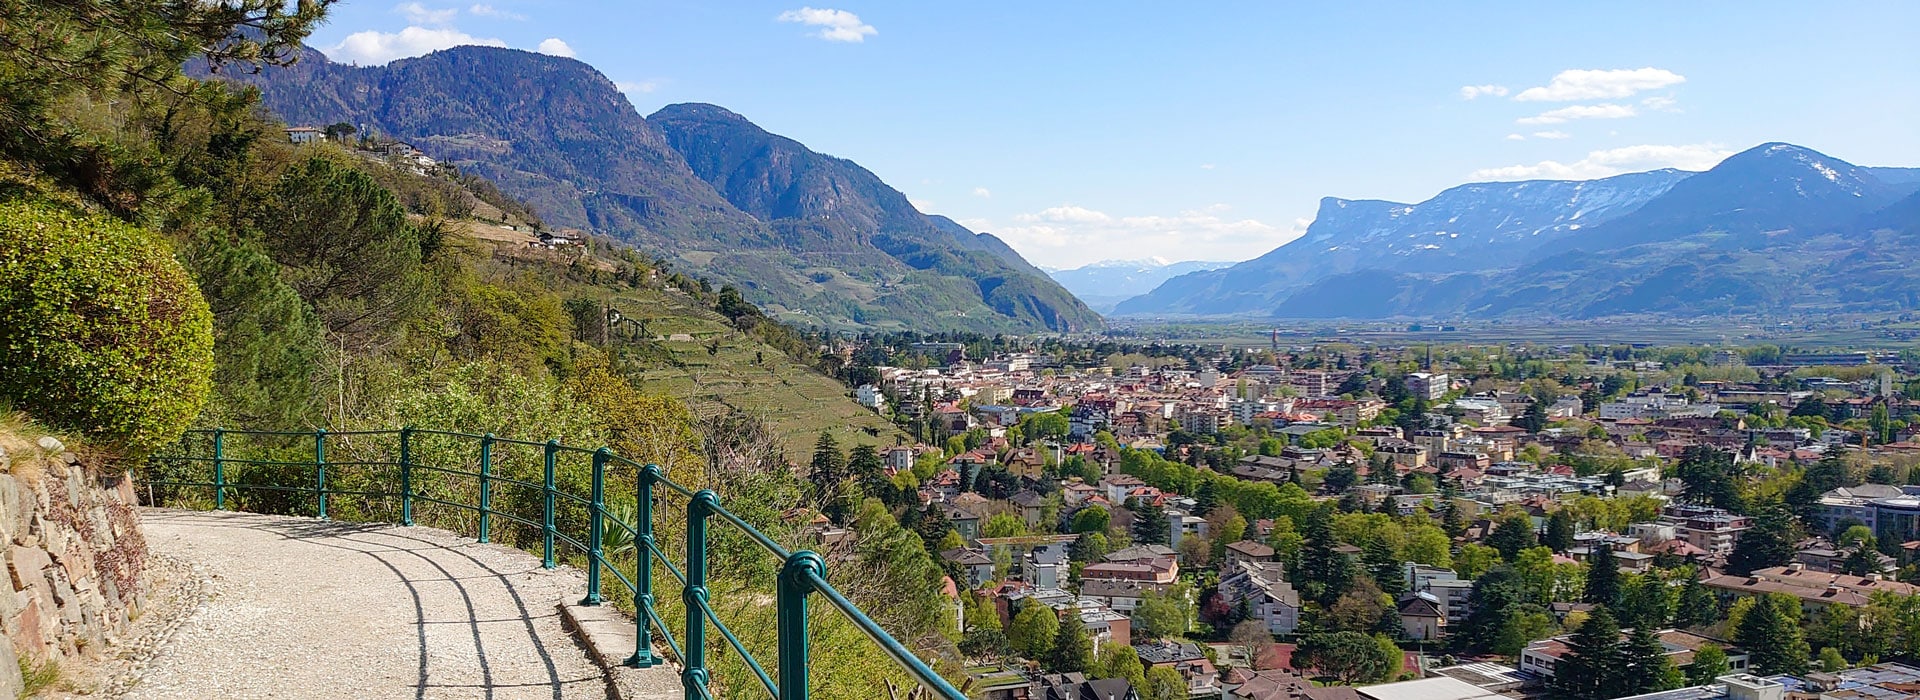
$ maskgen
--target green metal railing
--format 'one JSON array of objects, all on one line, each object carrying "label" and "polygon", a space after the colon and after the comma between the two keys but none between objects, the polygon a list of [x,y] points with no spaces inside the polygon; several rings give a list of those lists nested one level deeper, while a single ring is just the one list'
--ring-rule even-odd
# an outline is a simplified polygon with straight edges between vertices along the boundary
[{"label": "green metal railing", "polygon": [[[650,668],[666,661],[652,649],[653,633],[679,658],[685,699],[712,699],[707,632],[710,626],[733,648],[770,697],[782,700],[809,698],[808,599],[816,593],[882,648],[906,672],[939,697],[962,700],[966,697],[858,608],[827,580],[824,560],[814,551],[790,551],[725,507],[714,490],[692,490],[666,477],[658,465],[632,462],[603,447],[591,450],[563,445],[557,440],[532,442],[480,435],[405,427],[397,430],[288,432],[216,429],[189,431],[177,445],[177,453],[151,456],[148,468],[208,467],[211,481],[157,478],[143,472],[144,484],[178,493],[210,488],[213,508],[227,510],[230,498],[248,490],[280,493],[286,498],[310,498],[314,516],[328,519],[331,497],[344,495],[398,500],[398,523],[413,526],[416,501],[475,512],[477,541],[490,542],[497,517],[538,531],[543,568],[555,568],[558,545],[568,545],[587,558],[588,583],[582,605],[602,605],[602,573],[609,572],[629,592],[636,610],[636,646],[625,665]],[[709,600],[709,524],[716,519],[732,526],[779,561],[776,589],[777,667],[771,675],[716,613]],[[655,498],[661,488],[686,500],[685,569],[677,568],[655,538]],[[476,471],[416,462],[415,443],[423,437],[472,443],[478,454]],[[654,562],[681,584],[685,615],[684,639],[675,639],[657,610],[653,582]],[[328,440],[376,440],[397,438],[397,460],[328,460]],[[539,448],[542,480],[541,484],[496,474],[496,450]],[[606,478],[610,469],[634,473],[636,518],[632,524],[608,512]],[[416,470],[477,481],[477,503],[465,503],[416,488]],[[339,489],[329,479],[329,469],[390,469],[399,490]],[[296,449],[303,459],[236,458],[230,455],[229,436],[280,441],[275,457],[291,456],[290,442],[312,439],[311,459],[303,446]],[[312,469],[306,484],[241,483],[229,478],[229,466]],[[564,456],[590,457],[590,492],[584,496],[557,486]],[[531,491],[540,498],[541,521],[496,506],[496,486]],[[622,528],[636,553],[631,577],[611,563],[603,550],[609,524]],[[555,518],[560,505],[585,508],[588,523],[585,542],[566,532]],[[211,449],[194,455],[196,441]]]}]

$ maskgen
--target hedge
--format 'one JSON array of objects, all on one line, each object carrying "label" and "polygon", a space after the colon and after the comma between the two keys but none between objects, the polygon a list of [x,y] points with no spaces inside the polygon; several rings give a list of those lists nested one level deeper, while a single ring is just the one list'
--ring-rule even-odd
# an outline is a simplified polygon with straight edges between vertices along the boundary
[{"label": "hedge", "polygon": [[84,433],[93,444],[139,457],[177,438],[198,413],[209,394],[213,361],[212,317],[204,298],[163,240],[151,232],[114,219],[29,199],[0,202],[0,399],[52,426]]}]

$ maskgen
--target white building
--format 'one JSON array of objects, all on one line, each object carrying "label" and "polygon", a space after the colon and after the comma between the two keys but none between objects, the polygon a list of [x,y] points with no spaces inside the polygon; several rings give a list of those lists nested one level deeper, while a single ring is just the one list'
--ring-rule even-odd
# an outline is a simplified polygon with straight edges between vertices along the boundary
[{"label": "white building", "polygon": [[886,404],[886,398],[878,386],[871,384],[864,384],[856,389],[856,401],[861,405],[876,411],[883,411]]},{"label": "white building", "polygon": [[1451,389],[1451,381],[1449,375],[1442,373],[1417,372],[1408,375],[1405,381],[1408,392],[1416,397],[1422,398],[1431,403],[1443,397]]}]

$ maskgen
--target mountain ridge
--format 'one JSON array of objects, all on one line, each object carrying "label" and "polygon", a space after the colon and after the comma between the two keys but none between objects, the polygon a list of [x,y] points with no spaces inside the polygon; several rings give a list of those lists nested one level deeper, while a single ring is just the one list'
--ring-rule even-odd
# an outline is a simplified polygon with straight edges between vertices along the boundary
[{"label": "mountain ridge", "polygon": [[[605,232],[671,261],[674,266],[738,285],[753,300],[788,322],[839,328],[892,330],[1061,331],[1100,328],[1103,319],[1001,242],[922,215],[875,175],[849,161],[815,153],[797,141],[766,132],[739,115],[712,106],[696,116],[733,123],[732,137],[753,136],[761,150],[743,155],[725,148],[677,149],[666,130],[643,117],[606,77],[584,62],[511,49],[462,46],[365,68],[335,63],[310,47],[295,66],[221,77],[259,88],[264,106],[293,124],[353,123],[411,143],[430,156],[492,180],[505,192],[528,203],[550,224]],[[776,154],[809,162],[806,172],[782,172],[783,164],[759,161]],[[762,197],[787,175],[804,179],[785,188],[787,203]],[[859,223],[818,224],[817,217],[856,213]],[[720,156],[728,157],[739,176],[716,171]],[[843,197],[843,184],[859,196]],[[808,209],[830,199],[832,207]]]},{"label": "mountain ridge", "polygon": [[1371,268],[1325,276],[1262,309],[1260,315],[1323,318],[1368,318],[1425,316],[1590,318],[1631,314],[1702,315],[1823,309],[1882,311],[1920,308],[1920,278],[1909,272],[1920,259],[1912,240],[1920,228],[1920,195],[1911,182],[1887,183],[1875,173],[1894,169],[1865,168],[1792,144],[1766,143],[1736,154],[1709,170],[1682,180],[1637,208],[1589,228],[1559,232],[1518,255],[1510,265],[1443,273]]}]

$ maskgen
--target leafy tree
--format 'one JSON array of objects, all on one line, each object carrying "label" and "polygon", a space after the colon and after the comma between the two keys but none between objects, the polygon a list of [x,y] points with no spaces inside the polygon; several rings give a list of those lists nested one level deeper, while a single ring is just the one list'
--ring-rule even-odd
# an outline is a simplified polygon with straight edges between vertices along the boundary
[{"label": "leafy tree", "polygon": [[1497,550],[1505,560],[1511,561],[1523,550],[1535,545],[1535,531],[1531,518],[1522,511],[1514,511],[1502,517],[1487,538],[1487,544]]},{"label": "leafy tree", "polygon": [[1179,635],[1185,633],[1187,628],[1186,610],[1168,594],[1150,591],[1145,593],[1139,605],[1133,612],[1133,629],[1146,639],[1162,639]]},{"label": "leafy tree", "polygon": [[1643,627],[1657,629],[1666,627],[1672,614],[1674,599],[1671,589],[1657,574],[1650,573],[1645,575],[1631,576],[1622,587],[1617,607],[1620,623],[1637,628]]},{"label": "leafy tree", "polygon": [[1093,659],[1092,642],[1077,615],[1070,615],[1068,619],[1058,625],[1048,662],[1050,669],[1057,673],[1085,672],[1090,669]]},{"label": "leafy tree", "polygon": [[1070,530],[1075,533],[1103,533],[1108,529],[1110,522],[1110,514],[1104,507],[1095,505],[1086,507],[1076,512],[1071,522]]},{"label": "leafy tree", "polygon": [[1510,568],[1498,567],[1486,572],[1475,580],[1469,595],[1469,617],[1453,632],[1455,643],[1465,651],[1484,652],[1493,648],[1503,621],[1509,617],[1515,607],[1526,599],[1520,580]]},{"label": "leafy tree", "polygon": [[1846,658],[1836,649],[1832,647],[1823,647],[1819,654],[1819,658],[1822,671],[1830,672],[1836,672],[1846,670],[1850,665]]},{"label": "leafy tree", "polygon": [[1751,667],[1755,673],[1767,675],[1783,673],[1797,675],[1805,672],[1811,652],[1797,620],[1798,605],[1795,599],[1782,595],[1768,595],[1755,598],[1755,604],[1740,621],[1736,629],[1734,643],[1749,653]]},{"label": "leafy tree", "polygon": [[1575,523],[1571,512],[1564,508],[1555,511],[1550,515],[1542,544],[1548,547],[1556,553],[1565,553],[1574,546],[1575,536]]},{"label": "leafy tree", "polygon": [[1141,700],[1182,700],[1188,696],[1188,686],[1186,681],[1177,670],[1169,666],[1160,666],[1147,670],[1145,677],[1145,687],[1140,693]]},{"label": "leafy tree", "polygon": [[330,140],[341,141],[358,132],[352,124],[345,122],[336,122],[325,127],[323,131],[325,137]]},{"label": "leafy tree", "polygon": [[1525,647],[1535,641],[1552,636],[1559,631],[1550,613],[1543,607],[1533,604],[1522,604],[1508,609],[1508,613],[1500,620],[1489,651],[1504,657],[1518,658]]},{"label": "leafy tree", "polygon": [[1054,610],[1048,606],[1029,600],[1011,620],[1006,631],[1006,636],[1013,649],[1027,659],[1045,659],[1053,647],[1061,624]]},{"label": "leafy tree", "polygon": [[1727,570],[1738,575],[1746,575],[1757,569],[1787,565],[1794,555],[1795,528],[1791,517],[1784,508],[1772,503],[1761,507],[1753,516],[1752,527],[1741,533],[1727,559]]},{"label": "leafy tree", "polygon": [[1500,563],[1499,552],[1491,547],[1477,543],[1469,543],[1462,546],[1460,552],[1455,558],[1455,571],[1464,578],[1476,579],[1482,574],[1493,569]]},{"label": "leafy tree", "polygon": [[1409,529],[1407,545],[1403,553],[1407,561],[1443,568],[1452,568],[1451,542],[1443,530],[1435,526],[1422,524]]},{"label": "leafy tree", "polygon": [[1310,634],[1300,644],[1294,654],[1295,666],[1313,668],[1321,676],[1346,685],[1377,681],[1386,678],[1394,659],[1389,659],[1373,638],[1361,632],[1343,631],[1339,632]]},{"label": "leafy tree", "polygon": [[1713,679],[1731,672],[1730,662],[1724,649],[1718,645],[1708,644],[1695,652],[1693,660],[1686,669],[1687,683],[1691,685],[1703,685],[1711,683]]},{"label": "leafy tree", "polygon": [[1594,608],[1587,618],[1567,641],[1568,650],[1555,665],[1555,674],[1550,683],[1554,696],[1571,700],[1604,700],[1630,694],[1621,678],[1622,671],[1627,667],[1627,661],[1621,647],[1619,628],[1611,612],[1603,605]]},{"label": "leafy tree", "polygon": [[1859,485],[1861,481],[1855,472],[1846,464],[1842,451],[1836,449],[1829,452],[1803,472],[1799,480],[1785,494],[1784,500],[1795,513],[1804,517],[1810,517],[1817,506],[1818,499],[1827,492],[1836,488]]},{"label": "leafy tree", "polygon": [[1017,516],[1005,513],[997,513],[989,517],[981,527],[981,536],[987,538],[1010,537],[1019,537],[1029,534],[1024,520]]},{"label": "leafy tree", "polygon": [[1103,532],[1092,532],[1083,534],[1071,546],[1071,556],[1074,561],[1087,562],[1097,561],[1107,555],[1111,550],[1110,542]]},{"label": "leafy tree", "polygon": [[1114,642],[1108,642],[1101,645],[1092,668],[1088,672],[1089,677],[1096,679],[1118,678],[1127,680],[1135,689],[1145,689],[1145,669],[1136,651],[1130,646]]},{"label": "leafy tree", "polygon": [[1355,466],[1348,464],[1340,464],[1329,469],[1324,478],[1323,483],[1328,490],[1333,493],[1343,493],[1358,482],[1359,476]]}]

